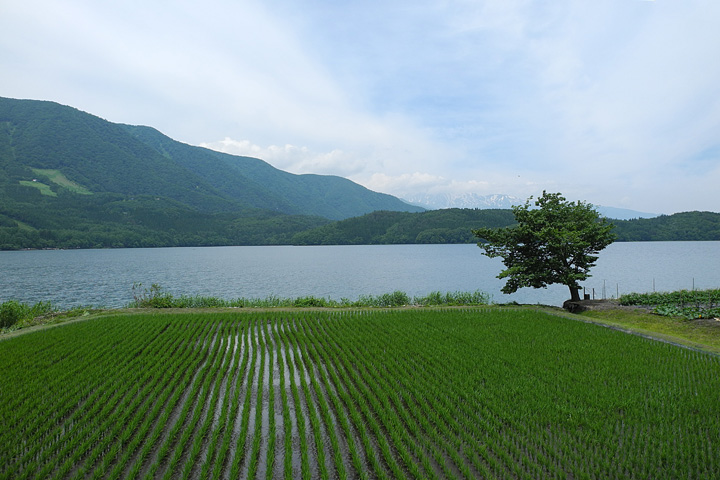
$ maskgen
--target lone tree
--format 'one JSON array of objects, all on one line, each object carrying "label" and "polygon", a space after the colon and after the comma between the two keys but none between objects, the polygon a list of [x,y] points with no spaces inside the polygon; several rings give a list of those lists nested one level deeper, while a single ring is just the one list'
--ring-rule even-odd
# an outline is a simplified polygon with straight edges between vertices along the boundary
[{"label": "lone tree", "polygon": [[580,301],[579,282],[588,278],[590,269],[598,258],[596,254],[614,241],[613,225],[599,215],[592,205],[582,202],[569,202],[559,193],[548,193],[544,192],[534,203],[534,208],[530,203],[532,196],[521,206],[514,206],[513,210],[517,225],[500,229],[482,228],[472,231],[481,241],[478,245],[488,257],[502,257],[506,269],[496,277],[509,279],[501,291],[507,294],[515,292],[522,287],[540,288],[552,284],[559,283],[569,287],[572,301]]}]

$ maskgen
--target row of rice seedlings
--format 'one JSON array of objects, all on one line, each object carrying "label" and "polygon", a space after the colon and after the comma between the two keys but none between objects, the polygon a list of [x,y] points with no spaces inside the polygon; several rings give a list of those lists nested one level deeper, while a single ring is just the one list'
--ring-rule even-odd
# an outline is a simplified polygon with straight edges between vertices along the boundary
[{"label": "row of rice seedlings", "polygon": [[[78,471],[77,475],[86,476],[95,468],[98,461],[102,455],[102,463],[95,474],[104,476],[110,463],[118,456],[121,446],[127,445],[133,436],[137,435],[137,430],[144,416],[150,409],[154,402],[168,385],[170,378],[164,375],[164,367],[160,362],[154,361],[157,357],[148,355],[152,363],[150,368],[143,371],[143,377],[147,380],[142,388],[137,393],[130,406],[120,406],[108,423],[107,428],[103,430],[103,437],[101,441],[97,442],[82,466],[75,465]],[[168,336],[167,341],[156,353],[167,351],[174,351],[178,343],[183,340],[179,336],[176,340]]]},{"label": "row of rice seedlings", "polygon": [[274,365],[274,358],[276,350],[271,338],[268,333],[268,323],[273,320],[268,318],[268,321],[262,323],[262,332],[268,352],[268,405],[267,409],[268,415],[268,429],[266,453],[265,477],[269,480],[273,478],[274,471],[276,434],[275,411]]},{"label": "row of rice seedlings", "polygon": [[[392,393],[397,393],[396,387],[389,384],[395,379],[394,373],[389,373],[389,379],[382,377],[381,370],[388,365],[383,362],[377,363],[378,359],[369,357],[370,351],[355,345],[363,345],[365,338],[361,337],[351,327],[350,331],[345,331],[337,335],[345,340],[350,349],[345,353],[352,358],[363,360],[358,362],[359,378],[365,379],[369,384],[372,380],[376,394],[385,397],[382,406],[377,408],[381,411],[393,411],[402,418],[402,421],[395,420],[392,434],[395,447],[405,445],[414,452],[415,456],[419,460],[425,471],[424,476],[420,473],[419,468],[406,450],[400,450],[399,455],[404,461],[408,469],[414,477],[436,476],[429,459],[417,442],[424,443],[428,450],[434,453],[434,459],[446,476],[454,476],[452,470],[444,461],[444,454],[452,455],[453,450],[445,444],[443,454],[422,439],[426,435],[432,435],[438,429],[425,421],[424,426],[427,432],[423,433],[417,423],[427,419],[433,412],[425,412],[418,414],[414,404],[413,398],[407,398],[405,405]],[[393,356],[403,357],[403,352],[393,350]],[[414,432],[418,436],[411,438],[406,434],[408,430]],[[331,328],[340,322],[328,322],[327,327]],[[406,411],[408,408],[415,413],[415,418]],[[374,368],[368,369],[365,365],[375,363]],[[372,334],[381,334],[378,330]]]},{"label": "row of rice seedlings", "polygon": [[[193,354],[199,357],[198,350],[193,349],[187,339],[197,336],[207,324],[207,322],[193,322],[194,325],[187,336],[177,335],[179,346],[173,350],[168,361],[158,363],[163,365],[164,369],[163,373],[167,378],[167,384],[162,393],[158,395],[151,409],[143,417],[142,424],[138,426],[129,440],[122,442],[121,447],[122,456],[116,463],[108,478],[115,480],[125,476],[137,476],[140,467],[146,458],[150,448],[153,444],[152,439],[159,435],[159,431],[178,402],[182,392],[180,386],[189,379],[189,371],[194,371]],[[188,372],[184,376],[169,374],[169,372],[181,372],[182,370]],[[131,461],[137,456],[134,469],[130,468]],[[190,328],[189,324],[185,328]],[[155,430],[151,431],[155,425]],[[141,449],[143,443],[145,447]]]},{"label": "row of rice seedlings", "polygon": [[261,326],[262,320],[257,320],[255,327],[256,331],[257,345],[260,355],[260,363],[258,371],[256,385],[255,418],[254,429],[247,473],[244,478],[255,478],[259,461],[262,438],[263,397],[265,363],[267,354],[266,347],[261,330]]},{"label": "row of rice seedlings", "polygon": [[278,331],[278,337],[283,350],[286,352],[286,363],[290,380],[291,395],[293,400],[297,430],[300,448],[300,476],[303,480],[307,480],[311,478],[313,473],[311,469],[309,458],[309,446],[307,440],[308,435],[306,426],[305,415],[303,411],[298,386],[295,380],[296,376],[302,375],[300,367],[295,367],[296,361],[295,350],[293,349],[287,336],[287,322],[283,322],[283,329]]},{"label": "row of rice seedlings", "polygon": [[[340,445],[340,441],[343,440],[351,457],[358,457],[353,436],[349,434],[349,427],[342,409],[336,408],[332,411],[327,399],[336,407],[340,404],[329,383],[325,367],[318,357],[317,348],[317,342],[303,341],[302,346],[303,358],[307,358],[311,368],[318,371],[322,384],[317,381],[317,374],[311,377],[312,384],[318,398],[325,427],[329,434],[332,448],[336,474],[341,479],[345,479],[348,475],[345,465],[343,450]],[[301,317],[295,321],[301,323],[298,330],[302,331],[302,338],[307,339],[305,332],[306,328],[305,319]],[[313,334],[312,339],[318,339]],[[327,340],[323,338],[321,341]]]},{"label": "row of rice seedlings", "polygon": [[170,425],[170,418],[176,410],[182,408],[181,401],[191,387],[193,378],[200,373],[201,366],[206,359],[206,351],[193,346],[197,338],[202,339],[212,335],[214,324],[208,321],[201,322],[197,321],[199,328],[194,329],[183,337],[185,341],[184,347],[185,356],[180,355],[167,365],[168,372],[183,372],[182,375],[173,375],[176,379],[173,385],[173,393],[169,400],[163,403],[162,413],[153,426],[149,426],[152,430],[145,440],[140,450],[133,460],[128,463],[124,470],[124,477],[131,479],[138,479],[145,464],[151,461],[150,457],[152,452],[160,449],[163,440],[162,435]]},{"label": "row of rice seedlings", "polygon": [[240,432],[237,439],[232,463],[230,467],[230,473],[229,478],[241,478],[241,474],[240,470],[242,461],[245,457],[245,453],[249,427],[252,391],[253,375],[256,370],[257,356],[257,345],[251,341],[255,328],[256,320],[251,318],[247,327],[246,344],[246,351],[251,361],[250,367],[246,376],[238,381],[244,381],[246,388],[240,424]]},{"label": "row of rice seedlings", "polygon": [[[211,392],[211,386],[219,371],[224,359],[225,324],[221,323],[213,341],[211,356],[206,372],[202,379],[202,383],[198,382],[199,388],[196,395],[192,395],[188,403],[192,405],[188,411],[192,410],[192,416],[188,422],[182,426],[182,433],[178,441],[172,448],[174,453],[170,459],[168,466],[163,477],[165,480],[169,480],[177,477],[177,471],[180,467],[180,462],[188,448],[188,444],[198,428],[198,424],[203,413],[209,396]],[[195,445],[196,450],[190,453],[191,458],[197,455],[199,446]],[[183,475],[189,473],[184,471]],[[216,341],[219,337],[220,341]]]},{"label": "row of rice seedlings", "polygon": [[[328,357],[327,349],[318,349],[314,343],[308,343],[306,346],[306,352],[308,349],[319,370],[325,391],[330,399],[335,417],[340,425],[346,442],[351,462],[354,468],[356,475],[366,479],[369,476],[364,467],[364,463],[360,456],[356,442],[356,437],[353,432],[346,412],[346,408],[341,400],[343,394],[347,395],[342,384],[339,379],[331,361]],[[336,462],[343,462],[339,450],[336,454]],[[308,345],[313,348],[310,351]]]},{"label": "row of rice seedlings", "polygon": [[200,470],[200,478],[210,478],[210,469],[215,465],[219,464],[218,474],[221,469],[224,461],[224,457],[217,457],[219,448],[222,448],[220,442],[221,438],[226,431],[231,430],[232,425],[230,423],[231,402],[237,406],[234,381],[236,372],[238,372],[239,362],[241,357],[236,353],[238,348],[238,334],[237,329],[242,330],[242,322],[234,322],[235,329],[231,333],[232,341],[228,348],[230,360],[229,368],[224,369],[224,377],[221,378],[216,388],[217,396],[222,395],[222,403],[220,412],[216,420],[213,416],[213,425],[214,427],[210,436],[205,459]]},{"label": "row of rice seedlings", "polygon": [[[213,349],[211,352],[208,346],[207,348],[201,348],[202,353],[201,358],[202,363],[195,372],[196,376],[192,384],[187,384],[190,392],[181,408],[180,414],[173,425],[168,432],[164,440],[158,448],[157,457],[149,468],[145,476],[147,478],[153,478],[158,475],[161,468],[165,468],[165,470],[173,470],[175,465],[179,460],[179,456],[173,455],[171,458],[170,455],[177,451],[177,444],[182,437],[178,438],[181,430],[186,431],[185,425],[189,422],[188,416],[198,400],[199,395],[204,385],[204,381],[209,372],[212,368],[217,357],[218,349]],[[213,337],[217,335],[217,330],[218,326],[217,322],[212,321],[208,333],[208,337]]]},{"label": "row of rice seedlings", "polygon": [[[61,478],[77,465],[100,439],[115,412],[130,404],[140,389],[140,384],[139,380],[142,376],[141,370],[132,366],[143,361],[137,356],[121,371],[125,374],[124,378],[112,377],[112,388],[98,386],[98,390],[104,392],[103,396],[91,404],[89,409],[82,412],[72,430],[67,441],[58,443],[44,453],[48,453],[47,461],[36,475],[40,478],[49,478],[52,474],[56,478]],[[107,357],[114,356],[113,352],[108,351]],[[154,348],[160,350],[164,342]],[[104,364],[110,363],[106,360]],[[142,348],[141,344],[138,349]]]},{"label": "row of rice seedlings", "polygon": [[293,479],[293,466],[292,461],[293,457],[292,430],[293,432],[290,410],[290,405],[288,395],[288,385],[286,385],[285,364],[285,356],[286,348],[280,341],[280,336],[277,330],[282,328],[283,320],[273,318],[270,330],[272,337],[272,341],[277,352],[277,359],[279,374],[279,383],[282,409],[283,431],[283,463],[282,476],[287,480]]},{"label": "row of rice seedlings", "polygon": [[314,443],[319,477],[323,480],[329,478],[329,473],[326,461],[326,454],[320,418],[318,415],[315,404],[315,398],[311,392],[307,379],[314,376],[312,368],[306,361],[305,356],[300,348],[297,332],[291,328],[288,333],[288,339],[293,358],[293,361],[299,372],[300,382],[304,397],[311,428],[314,439]]},{"label": "row of rice seedlings", "polygon": [[[10,452],[8,456],[19,461],[21,465],[37,457],[38,453],[45,448],[45,442],[60,438],[77,416],[82,414],[81,405],[100,393],[98,387],[104,377],[100,373],[102,359],[107,353],[106,337],[91,336],[90,340],[80,348],[67,347],[64,354],[63,365],[71,368],[57,370],[57,358],[43,356],[44,349],[38,350],[36,343],[41,340],[47,345],[49,339],[35,336],[19,337],[12,343],[13,347],[25,347],[23,351],[12,353],[13,360],[5,364],[20,366],[16,370],[21,377],[17,379],[12,376],[11,369],[5,369],[3,377],[5,384],[3,391],[16,391],[19,385],[26,393],[18,392],[11,398],[25,407],[19,408],[10,403],[3,405],[2,417],[7,428],[2,430],[3,436],[0,445],[4,445],[3,450]],[[61,345],[69,345],[65,329],[55,329],[48,334]],[[28,376],[24,367],[25,363],[21,360],[37,362],[34,375]],[[50,411],[44,408],[44,404],[50,401],[57,406]],[[89,366],[83,365],[83,360],[92,362]],[[125,344],[134,340],[125,338]],[[24,442],[18,442],[16,438],[23,438]],[[112,334],[112,326],[107,333]],[[45,396],[39,392],[48,392]],[[5,466],[10,467],[10,461]],[[83,382],[76,381],[82,378]]]}]

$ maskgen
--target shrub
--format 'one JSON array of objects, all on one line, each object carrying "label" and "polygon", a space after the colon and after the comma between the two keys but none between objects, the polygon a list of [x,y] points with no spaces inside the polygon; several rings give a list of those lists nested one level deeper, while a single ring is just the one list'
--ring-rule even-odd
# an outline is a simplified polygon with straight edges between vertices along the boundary
[{"label": "shrub", "polygon": [[393,291],[395,292],[383,294],[378,297],[377,296],[378,306],[386,307],[401,306],[410,304],[410,299],[406,293],[402,291]]},{"label": "shrub", "polygon": [[141,283],[135,283],[132,288],[134,301],[131,305],[132,307],[143,308],[169,308],[173,307],[174,300],[172,294],[163,290],[158,284],[152,284],[150,288],[144,288]]},{"label": "shrub", "polygon": [[14,325],[26,317],[29,311],[29,307],[14,300],[4,302],[0,306],[0,328],[6,328]]},{"label": "shrub", "polygon": [[306,297],[299,297],[294,300],[293,305],[296,307],[327,307],[329,303],[325,299],[312,296],[308,296]]}]

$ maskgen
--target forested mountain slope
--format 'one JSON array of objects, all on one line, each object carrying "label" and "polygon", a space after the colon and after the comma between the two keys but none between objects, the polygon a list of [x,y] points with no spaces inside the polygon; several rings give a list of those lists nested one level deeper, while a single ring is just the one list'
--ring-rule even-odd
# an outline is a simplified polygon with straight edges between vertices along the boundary
[{"label": "forested mountain slope", "polygon": [[308,228],[378,210],[423,211],[392,196],[373,192],[344,178],[318,175],[296,175],[281,171],[258,159],[234,156],[176,142],[152,128],[115,124],[76,109],[52,102],[0,98],[0,248],[27,248],[247,244],[287,243],[293,234]]},{"label": "forested mountain slope", "polygon": [[[376,210],[423,211],[392,196],[371,191],[346,179],[334,176],[296,175],[279,170],[259,159],[229,155],[175,141],[152,128],[115,124],[73,108],[50,102],[0,98],[0,174],[17,184],[22,181],[30,181],[39,175],[38,170],[58,170],[69,180],[93,193],[117,193],[125,195],[153,195],[174,200],[196,209],[209,212],[232,211],[241,208],[259,208],[287,214],[320,216],[335,220],[361,215]],[[50,189],[56,192],[60,186],[50,184]]]},{"label": "forested mountain slope", "polygon": [[[475,243],[471,230],[480,227],[503,227],[515,223],[511,210],[452,209],[423,211],[388,195],[375,193],[338,176],[295,175],[279,170],[259,159],[229,155],[175,141],[152,128],[115,124],[72,108],[49,102],[0,98],[0,249],[29,248],[74,248],[203,245],[349,244],[402,243]],[[711,212],[687,212],[647,219],[614,220],[619,241],[688,240],[720,240],[720,214]]]},{"label": "forested mountain slope", "polygon": [[[399,244],[422,243],[474,243],[479,240],[470,231],[481,227],[497,228],[514,225],[515,220],[511,209],[459,209],[455,208],[417,213],[389,212],[377,212],[328,224],[296,234],[292,239],[294,243],[308,245],[337,244]],[[617,241],[670,241],[681,240],[700,241],[711,240],[720,241],[720,214],[711,212],[685,212],[672,215],[646,219],[624,220],[609,220],[614,224]]]}]

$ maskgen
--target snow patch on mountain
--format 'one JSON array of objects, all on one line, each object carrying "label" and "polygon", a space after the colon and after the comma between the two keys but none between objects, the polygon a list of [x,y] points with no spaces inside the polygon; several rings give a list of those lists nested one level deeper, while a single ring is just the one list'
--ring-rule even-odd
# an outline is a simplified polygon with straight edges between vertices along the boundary
[{"label": "snow patch on mountain", "polygon": [[[513,206],[525,204],[525,200],[514,196],[503,194],[482,195],[471,193],[438,193],[434,194],[416,194],[401,198],[406,202],[432,210],[440,209],[455,208],[492,209],[509,209]],[[594,205],[600,215],[613,219],[625,220],[639,218],[657,218],[658,214],[642,212],[627,209]]]},{"label": "snow patch on mountain", "polygon": [[508,209],[515,205],[520,205],[524,203],[524,200],[513,196],[501,194],[485,195],[480,195],[472,193],[462,193],[458,194],[448,193],[439,193],[435,194],[416,194],[402,198],[409,203],[429,209],[466,208],[493,209]]}]

